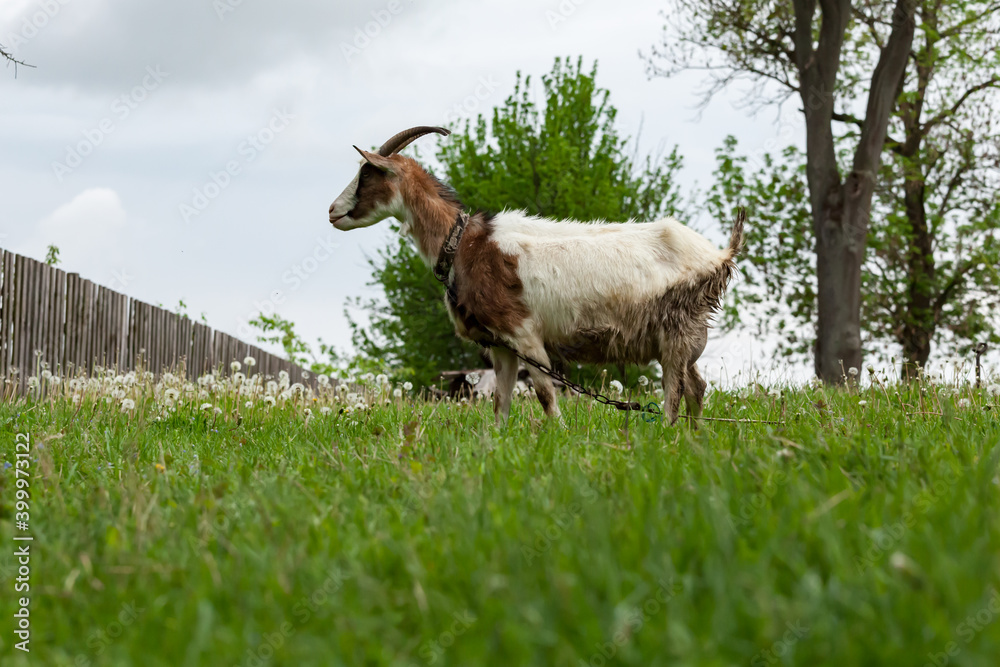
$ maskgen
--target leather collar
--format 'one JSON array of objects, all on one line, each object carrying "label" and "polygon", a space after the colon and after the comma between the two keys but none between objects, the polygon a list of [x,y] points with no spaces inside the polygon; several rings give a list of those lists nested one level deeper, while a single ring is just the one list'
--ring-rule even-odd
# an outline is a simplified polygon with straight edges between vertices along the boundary
[{"label": "leather collar", "polygon": [[434,267],[434,276],[443,284],[448,285],[451,271],[456,253],[460,242],[470,218],[471,217],[462,210],[458,215],[441,248],[437,262]]}]

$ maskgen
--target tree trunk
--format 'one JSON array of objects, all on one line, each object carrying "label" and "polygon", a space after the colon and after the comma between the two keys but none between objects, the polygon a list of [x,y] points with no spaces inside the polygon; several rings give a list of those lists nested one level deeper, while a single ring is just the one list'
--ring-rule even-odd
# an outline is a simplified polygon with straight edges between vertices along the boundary
[{"label": "tree trunk", "polygon": [[901,101],[899,117],[902,121],[905,137],[902,145],[893,149],[902,158],[904,208],[910,231],[905,241],[907,245],[907,292],[903,308],[902,325],[898,330],[897,339],[901,345],[904,359],[903,377],[908,380],[917,378],[917,369],[926,367],[936,326],[936,317],[934,300],[935,266],[933,238],[928,228],[925,202],[926,186],[922,163],[918,159],[923,141],[930,128],[923,125],[921,119],[928,89],[936,61],[931,55],[935,49],[938,25],[937,14],[933,6],[924,5],[921,20],[929,29],[925,31],[925,42],[914,58],[916,62],[916,95]]},{"label": "tree trunk", "polygon": [[[806,18],[799,14],[800,9],[811,9],[810,2],[796,2],[797,21],[796,44],[807,131],[807,166],[816,240],[818,322],[815,366],[817,375],[828,384],[839,384],[851,368],[862,369],[860,313],[861,309],[861,268],[864,260],[872,197],[888,126],[915,32],[915,0],[897,0],[893,16],[892,31],[872,76],[866,112],[851,171],[841,185],[833,152],[832,138],[833,88],[839,66],[840,50],[851,3],[820,2],[822,17],[819,43],[814,53],[811,48],[811,34],[805,32]],[[820,93],[811,110],[806,90]],[[801,53],[808,39],[809,53]]]},{"label": "tree trunk", "polygon": [[908,257],[909,274],[903,325],[899,336],[904,358],[904,377],[911,379],[916,376],[916,366],[925,367],[931,350],[931,341],[936,327],[933,298],[935,271],[935,261],[933,253],[933,239],[928,230],[924,202],[925,185],[920,174],[908,176],[904,184],[904,204],[912,235],[909,240]]}]

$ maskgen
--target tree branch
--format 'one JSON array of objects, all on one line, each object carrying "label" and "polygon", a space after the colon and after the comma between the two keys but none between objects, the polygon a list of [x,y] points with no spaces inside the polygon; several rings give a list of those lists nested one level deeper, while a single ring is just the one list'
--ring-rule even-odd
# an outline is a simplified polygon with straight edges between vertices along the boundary
[{"label": "tree branch", "polygon": [[1000,87],[1000,75],[994,75],[989,79],[966,90],[955,103],[948,109],[941,112],[929,120],[922,126],[925,134],[931,129],[949,117],[954,115],[970,96],[984,89],[992,87]]},{"label": "tree branch", "polygon": [[4,49],[4,47],[0,44],[0,57],[1,57],[14,65],[15,71],[15,79],[17,74],[17,67],[20,66],[33,68],[35,66],[24,62],[24,61],[18,59]]}]

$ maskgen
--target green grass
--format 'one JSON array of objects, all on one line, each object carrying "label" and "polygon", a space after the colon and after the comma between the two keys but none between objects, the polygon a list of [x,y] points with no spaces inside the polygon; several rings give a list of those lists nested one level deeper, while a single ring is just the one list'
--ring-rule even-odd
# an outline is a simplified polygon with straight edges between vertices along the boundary
[{"label": "green grass", "polygon": [[15,433],[31,439],[31,654],[14,650],[14,566],[14,470],[0,473],[0,661],[5,665],[611,665],[997,665],[1000,648],[1000,425],[997,398],[965,389],[966,400],[893,387],[854,393],[806,390],[711,394],[707,415],[784,421],[784,425],[705,423],[699,431],[645,422],[584,401],[563,400],[566,428],[539,420],[538,403],[518,399],[508,429],[493,428],[491,407],[402,402],[348,415],[303,416],[301,404],[237,411],[232,400],[220,416],[189,406],[158,422],[152,399],[126,415],[100,400],[75,407],[65,400],[0,405],[4,462],[12,462]]}]

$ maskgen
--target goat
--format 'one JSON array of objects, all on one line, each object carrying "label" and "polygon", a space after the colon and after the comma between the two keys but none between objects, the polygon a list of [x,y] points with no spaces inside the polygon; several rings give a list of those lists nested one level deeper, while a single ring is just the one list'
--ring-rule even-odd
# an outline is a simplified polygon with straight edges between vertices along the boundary
[{"label": "goat", "polygon": [[[690,416],[700,417],[706,385],[695,364],[706,344],[709,319],[717,309],[736,267],[735,258],[743,248],[745,211],[739,210],[727,249],[719,250],[706,238],[671,218],[645,223],[614,224],[599,222],[555,221],[508,209],[498,214],[477,212],[468,217],[453,191],[411,159],[397,153],[408,144],[427,133],[451,134],[439,127],[415,127],[393,136],[375,153],[353,147],[363,156],[358,174],[330,207],[330,222],[340,231],[366,227],[394,216],[427,265],[445,269],[442,276],[448,285],[446,305],[458,336],[488,346],[498,382],[493,398],[496,422],[506,423],[518,370],[517,352],[551,369],[552,356],[565,361],[624,364],[661,363],[665,421],[676,423],[682,394]],[[547,416],[559,418],[560,412],[551,380],[538,369],[529,368],[537,396]]]}]

